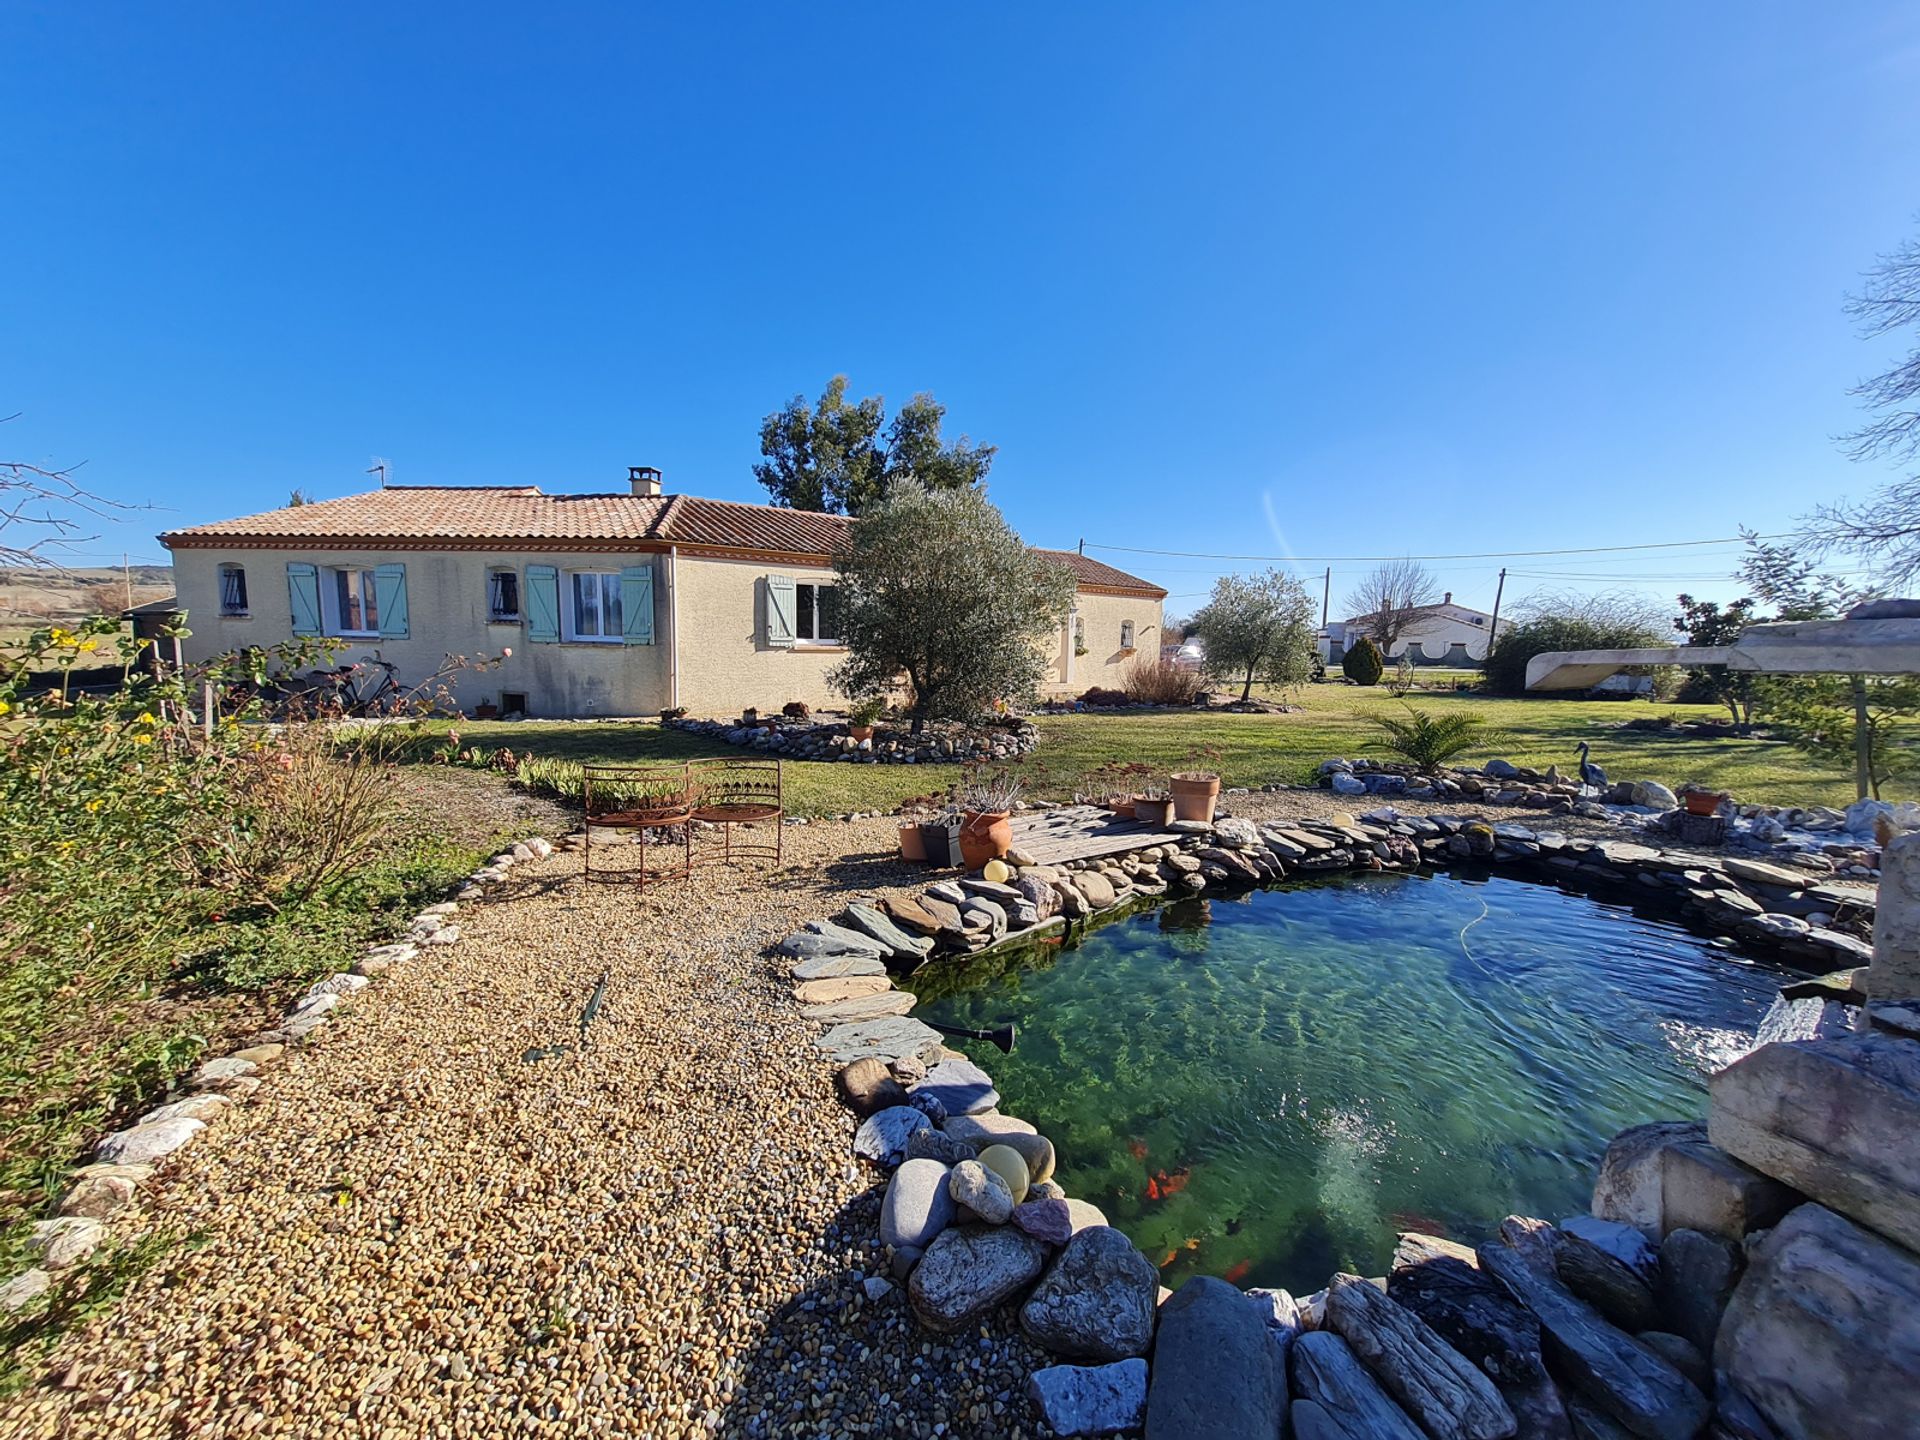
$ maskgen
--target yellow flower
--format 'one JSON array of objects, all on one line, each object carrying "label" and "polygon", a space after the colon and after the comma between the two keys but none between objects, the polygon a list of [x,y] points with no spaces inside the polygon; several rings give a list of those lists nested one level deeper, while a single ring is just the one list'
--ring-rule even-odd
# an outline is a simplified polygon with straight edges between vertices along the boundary
[{"label": "yellow flower", "polygon": [[88,802],[85,807],[89,813],[97,812],[105,802],[101,799],[97,798]]},{"label": "yellow flower", "polygon": [[135,744],[144,746],[153,744],[153,736],[150,734],[142,733],[133,737]]},{"label": "yellow flower", "polygon": [[93,637],[77,643],[76,649],[82,652],[92,652],[98,649],[98,641]]},{"label": "yellow flower", "polygon": [[0,700],[0,715],[4,715],[11,712],[11,707],[10,703],[4,700]]},{"label": "yellow flower", "polygon": [[137,723],[152,725],[157,723],[153,714],[143,711],[137,718]]}]

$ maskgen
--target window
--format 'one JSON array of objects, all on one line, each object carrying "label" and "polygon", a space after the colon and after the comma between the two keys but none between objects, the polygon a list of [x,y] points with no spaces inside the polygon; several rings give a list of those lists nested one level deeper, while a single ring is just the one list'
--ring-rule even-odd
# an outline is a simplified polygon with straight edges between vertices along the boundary
[{"label": "window", "polygon": [[518,572],[510,570],[494,570],[489,573],[488,582],[489,619],[493,620],[518,621],[521,615]]},{"label": "window", "polygon": [[796,602],[796,641],[802,644],[836,644],[840,643],[839,608],[836,586],[801,581],[795,586]]},{"label": "window", "polygon": [[1122,622],[1120,644],[1121,648],[1129,650],[1134,648],[1135,642],[1135,636],[1134,623],[1130,620]]},{"label": "window", "polygon": [[334,633],[344,635],[371,635],[379,633],[377,590],[375,571],[368,569],[342,567],[330,570],[327,592],[331,607],[328,628]]},{"label": "window", "polygon": [[575,572],[569,575],[570,587],[566,618],[569,622],[565,639],[582,641],[617,642],[623,639],[623,615],[620,573],[616,572]]},{"label": "window", "polygon": [[245,616],[249,614],[245,568],[234,564],[223,564],[219,570],[220,598],[220,614],[224,616]]}]

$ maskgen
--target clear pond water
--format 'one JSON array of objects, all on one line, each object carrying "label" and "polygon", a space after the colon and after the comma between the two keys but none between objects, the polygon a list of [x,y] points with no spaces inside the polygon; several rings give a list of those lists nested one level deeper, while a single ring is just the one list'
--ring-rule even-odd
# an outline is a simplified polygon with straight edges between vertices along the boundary
[{"label": "clear pond water", "polygon": [[1557,1218],[1587,1208],[1595,1161],[1617,1130],[1646,1120],[1703,1116],[1706,1074],[1745,1050],[1782,977],[1667,922],[1547,884],[1440,873],[1361,875],[1180,902],[1103,926],[1074,946],[923,968],[912,980],[923,1019],[979,1027],[1017,1021],[1019,1040],[1012,1056],[968,1042],[994,1075],[1006,1111],[1032,1121],[1055,1141],[1067,1192],[1093,1201],[1159,1265],[1169,1286],[1200,1273],[1311,1292],[1337,1270],[1384,1274],[1398,1230],[1416,1228],[1475,1242],[1509,1212]]}]

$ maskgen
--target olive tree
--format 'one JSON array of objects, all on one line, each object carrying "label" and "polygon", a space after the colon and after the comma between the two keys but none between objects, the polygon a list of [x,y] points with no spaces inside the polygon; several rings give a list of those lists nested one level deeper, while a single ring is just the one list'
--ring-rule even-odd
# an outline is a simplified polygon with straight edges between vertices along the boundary
[{"label": "olive tree", "polygon": [[856,700],[884,696],[906,683],[913,732],[919,733],[928,719],[977,717],[998,702],[1027,703],[1035,699],[1049,660],[1044,647],[1072,606],[1077,584],[1071,571],[1029,548],[979,489],[928,489],[911,481],[894,484],[882,501],[851,522],[848,545],[837,557],[841,634],[849,655],[828,677],[838,690]]},{"label": "olive tree", "polygon": [[1261,574],[1251,576],[1227,575],[1216,581],[1208,603],[1191,619],[1191,629],[1203,644],[1207,674],[1222,681],[1241,684],[1241,701],[1248,700],[1255,682],[1284,689],[1306,682],[1313,660],[1313,603],[1298,578],[1273,568]]}]

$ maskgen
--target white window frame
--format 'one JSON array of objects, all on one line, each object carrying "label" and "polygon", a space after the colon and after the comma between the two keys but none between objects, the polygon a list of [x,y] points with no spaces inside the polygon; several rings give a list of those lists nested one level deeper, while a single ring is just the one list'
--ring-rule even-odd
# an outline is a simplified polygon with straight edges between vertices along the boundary
[{"label": "white window frame", "polygon": [[[226,562],[219,565],[217,575],[219,587],[219,614],[224,618],[246,618],[250,616],[250,600],[245,567],[238,563]],[[231,604],[229,598],[229,579],[237,579],[238,604]]]},{"label": "white window frame", "polygon": [[1121,627],[1120,648],[1130,650],[1135,648],[1135,626],[1132,620],[1122,620]]},{"label": "white window frame", "polygon": [[[488,619],[490,623],[502,622],[511,623],[523,621],[525,604],[518,570],[504,566],[494,566],[487,569],[487,603]],[[516,607],[511,613],[497,608],[495,604],[496,587],[502,577],[512,577]]]},{"label": "white window frame", "polygon": [[[328,634],[342,637],[369,638],[380,636],[378,609],[377,576],[374,567],[352,566],[330,566],[323,569],[325,581],[321,588],[325,623]],[[371,620],[371,625],[355,629],[349,626],[341,602],[343,584],[357,590],[363,613],[362,618]]]},{"label": "white window frame", "polygon": [[[838,588],[832,581],[796,581],[794,588],[794,634],[796,647],[841,647],[844,643],[843,637],[805,634],[802,624],[802,613],[810,614],[814,631],[819,631],[822,593]],[[803,612],[801,591],[812,591]]]},{"label": "white window frame", "polygon": [[[562,600],[561,637],[567,642],[594,644],[623,644],[624,636],[621,583],[621,571],[579,570],[566,572],[567,582]],[[594,630],[590,632],[581,629],[581,612],[582,581],[594,581],[595,609]],[[610,634],[606,632],[606,619],[609,601],[621,618]]]}]

